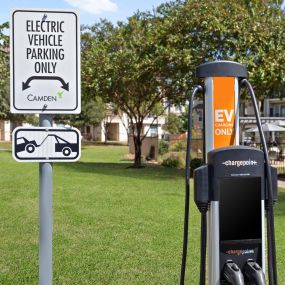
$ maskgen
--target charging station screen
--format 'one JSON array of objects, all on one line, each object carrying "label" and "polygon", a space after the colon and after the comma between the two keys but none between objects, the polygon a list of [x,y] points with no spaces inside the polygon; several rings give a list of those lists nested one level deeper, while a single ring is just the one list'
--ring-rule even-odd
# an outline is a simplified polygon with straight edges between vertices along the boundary
[{"label": "charging station screen", "polygon": [[223,240],[261,239],[261,180],[259,177],[255,178],[249,177],[232,177],[230,178],[223,178],[219,179],[219,187],[220,199],[219,203],[220,215],[220,239]]}]

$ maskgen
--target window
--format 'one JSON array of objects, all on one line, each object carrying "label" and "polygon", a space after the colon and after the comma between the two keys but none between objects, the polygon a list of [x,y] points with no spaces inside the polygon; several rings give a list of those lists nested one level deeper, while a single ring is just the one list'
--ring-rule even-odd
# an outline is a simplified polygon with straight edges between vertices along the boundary
[{"label": "window", "polygon": [[284,117],[285,117],[285,105],[281,105],[281,116]]},{"label": "window", "polygon": [[149,136],[152,137],[156,137],[158,134],[158,129],[157,125],[153,125],[151,126],[150,127],[149,132]]},{"label": "window", "polygon": [[280,105],[274,105],[273,108],[273,114],[274,112],[273,116],[278,117],[280,116]]}]

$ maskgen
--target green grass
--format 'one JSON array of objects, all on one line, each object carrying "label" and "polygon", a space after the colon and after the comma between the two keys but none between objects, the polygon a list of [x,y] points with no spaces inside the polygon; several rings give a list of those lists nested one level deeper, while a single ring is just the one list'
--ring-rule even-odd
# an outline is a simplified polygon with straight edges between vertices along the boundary
[{"label": "green grass", "polygon": [[[53,214],[54,223],[53,248],[53,256],[54,284],[68,285],[103,284],[179,284],[179,277],[182,242],[184,197],[183,171],[152,166],[141,169],[126,168],[131,164],[123,156],[127,151],[127,147],[117,146],[84,146],[81,161],[74,163],[54,163]],[[9,151],[0,151],[0,182],[0,285],[25,285],[38,284],[38,163],[20,163],[13,161]],[[200,220],[198,212],[192,202],[188,264],[186,284],[198,284]],[[284,258],[285,248],[284,220],[285,202],[285,193],[282,189],[276,209],[276,231],[278,250],[279,284],[285,284],[285,262]],[[11,149],[8,144],[0,144],[0,149]]]}]

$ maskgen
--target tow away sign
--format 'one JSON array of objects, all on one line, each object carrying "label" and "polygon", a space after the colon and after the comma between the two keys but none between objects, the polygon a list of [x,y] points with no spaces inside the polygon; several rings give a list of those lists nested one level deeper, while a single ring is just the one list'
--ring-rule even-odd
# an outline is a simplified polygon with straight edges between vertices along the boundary
[{"label": "tow away sign", "polygon": [[11,90],[11,113],[66,113],[73,114],[80,113],[80,44],[79,22],[77,13],[73,11],[35,10],[21,10],[17,9],[12,11],[11,18],[10,58]]},{"label": "tow away sign", "polygon": [[81,150],[81,136],[79,130],[72,128],[52,128],[36,127],[30,128],[18,127],[13,132],[13,143],[12,150],[14,159],[18,161],[43,162],[68,162],[76,161],[80,158]]}]

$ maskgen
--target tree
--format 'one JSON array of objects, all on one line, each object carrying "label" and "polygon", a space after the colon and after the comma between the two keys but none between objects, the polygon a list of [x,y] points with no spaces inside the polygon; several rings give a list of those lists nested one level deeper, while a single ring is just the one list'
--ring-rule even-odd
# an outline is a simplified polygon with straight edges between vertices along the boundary
[{"label": "tree", "polygon": [[88,99],[83,97],[82,104],[82,112],[79,114],[75,116],[71,116],[70,120],[70,124],[76,126],[81,127],[87,125],[99,125],[103,119],[106,113],[106,105],[101,98],[97,96],[97,97],[90,99],[92,100],[86,100]]},{"label": "tree", "polygon": [[183,123],[180,117],[173,113],[169,113],[166,119],[166,122],[164,126],[163,125],[163,129],[171,134],[179,134],[181,130],[182,126],[182,122]]},{"label": "tree", "polygon": [[86,125],[95,125],[95,126],[100,124],[104,118],[106,113],[106,105],[101,98],[97,96],[98,97],[94,96],[93,98],[89,99],[84,96],[82,100],[81,113],[76,115],[56,115],[52,118],[58,123],[67,124],[71,125],[75,127],[82,127]]},{"label": "tree", "polygon": [[281,1],[266,0],[262,1],[257,0],[227,1],[219,0],[215,1],[199,0],[190,0],[188,1],[176,1],[162,5],[158,9],[158,14],[165,19],[164,24],[164,30],[162,37],[168,35],[167,42],[168,50],[173,50],[171,61],[175,67],[177,74],[181,74],[181,80],[189,82],[192,85],[195,80],[194,71],[196,66],[207,61],[220,60],[230,60],[239,62],[245,64],[249,72],[249,78],[253,85],[259,97],[271,96],[279,92],[284,89],[285,81],[285,23],[284,10],[281,9]]},{"label": "tree", "polygon": [[143,131],[143,120],[152,112],[154,122],[159,115],[163,113],[163,99],[166,97],[173,98],[178,91],[175,92],[171,91],[171,84],[167,70],[170,69],[161,53],[163,47],[162,43],[157,42],[157,35],[161,23],[161,19],[154,17],[148,13],[138,13],[130,18],[127,23],[118,23],[118,27],[113,27],[110,23],[105,21],[86,29],[83,38],[83,44],[84,48],[82,57],[87,60],[83,60],[83,81],[87,89],[89,88],[108,102],[112,102],[122,111],[128,115],[131,133],[133,137],[135,149],[135,157],[134,166],[141,167],[141,148],[142,142],[146,135]]}]

